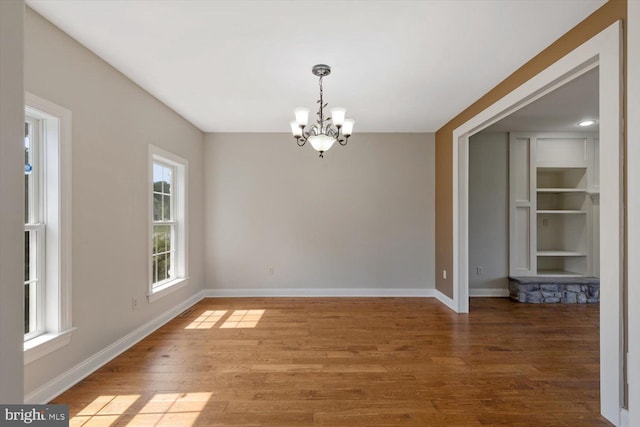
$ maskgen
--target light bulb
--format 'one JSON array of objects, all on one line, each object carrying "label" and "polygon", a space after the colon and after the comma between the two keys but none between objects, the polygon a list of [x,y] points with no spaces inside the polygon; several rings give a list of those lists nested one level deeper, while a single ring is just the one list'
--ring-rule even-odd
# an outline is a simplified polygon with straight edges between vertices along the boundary
[{"label": "light bulb", "polygon": [[298,125],[298,126],[303,127],[307,126],[308,123],[309,109],[305,108],[296,108],[294,111],[296,121]]},{"label": "light bulb", "polygon": [[290,124],[291,129],[293,136],[299,137],[297,136],[302,136],[302,129],[298,124],[296,121],[291,121]]},{"label": "light bulb", "polygon": [[596,122],[596,121],[591,119],[587,119],[578,123],[578,126],[585,127],[594,125]]},{"label": "light bulb", "polygon": [[331,111],[331,115],[332,121],[334,125],[339,127],[343,125],[344,123],[346,111],[344,108],[334,108],[329,111]]},{"label": "light bulb", "polygon": [[348,136],[352,134],[354,123],[355,123],[353,119],[345,119],[342,127],[342,131],[343,135]]}]

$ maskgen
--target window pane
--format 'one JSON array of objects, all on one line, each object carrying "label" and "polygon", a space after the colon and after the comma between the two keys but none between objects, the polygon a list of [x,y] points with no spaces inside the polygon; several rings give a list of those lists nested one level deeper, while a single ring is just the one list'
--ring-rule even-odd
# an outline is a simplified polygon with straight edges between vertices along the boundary
[{"label": "window pane", "polygon": [[174,277],[172,270],[172,259],[173,255],[172,251],[173,241],[173,225],[153,225],[152,248],[152,279],[154,284]]},{"label": "window pane", "polygon": [[173,252],[170,252],[166,254],[167,260],[167,277],[172,278],[174,277],[173,266]]},{"label": "window pane", "polygon": [[167,278],[166,269],[166,254],[161,254],[163,255],[158,255],[158,281],[162,281],[166,279]]},{"label": "window pane", "polygon": [[26,334],[30,332],[30,316],[31,312],[30,301],[30,292],[31,284],[25,284],[24,293],[24,333]]},{"label": "window pane", "polygon": [[25,174],[24,183],[25,194],[24,201],[25,199],[24,214],[24,221],[25,223],[29,223],[29,191],[29,179],[30,175]]},{"label": "window pane", "polygon": [[162,191],[162,185],[161,185],[163,174],[163,167],[159,165],[154,163],[153,166],[153,174],[154,190],[157,191]]},{"label": "window pane", "polygon": [[152,283],[156,283],[158,280],[158,257],[153,256],[153,264],[151,267]]},{"label": "window pane", "polygon": [[165,244],[166,242],[165,249],[167,251],[171,251],[173,246],[172,226],[167,226],[166,230],[165,231]]},{"label": "window pane", "polygon": [[37,327],[37,320],[36,318],[38,314],[36,309],[38,286],[37,280],[24,284],[24,333],[26,334],[35,332]]},{"label": "window pane", "polygon": [[163,195],[162,210],[162,219],[166,221],[171,220],[172,220],[171,209],[171,196],[167,195]]},{"label": "window pane", "polygon": [[165,253],[164,258],[165,256],[165,269],[166,267],[165,273],[165,277],[167,278],[171,278],[171,273],[170,275],[171,267],[171,254],[169,253]]},{"label": "window pane", "polygon": [[36,250],[37,250],[39,232],[34,230],[25,230],[24,251],[24,305],[25,327],[25,334],[36,332],[37,326],[36,320],[37,312],[37,293],[40,285],[37,268],[37,262],[38,262]]},{"label": "window pane", "polygon": [[24,255],[24,282],[29,281],[31,277],[30,272],[31,268],[30,251],[30,231],[25,231],[25,239],[24,244],[25,248]]},{"label": "window pane", "polygon": [[160,164],[154,163],[153,168],[153,173],[154,191],[169,194],[170,192],[172,176],[172,172],[171,168]]},{"label": "window pane", "polygon": [[156,221],[160,221],[162,218],[162,195],[154,192],[153,197],[153,220]]},{"label": "window pane", "polygon": [[152,268],[152,283],[156,283],[158,281],[157,276],[158,278],[158,259],[155,255],[151,258],[153,259]]},{"label": "window pane", "polygon": [[172,181],[172,169],[170,168],[164,168],[163,174],[164,188],[164,192],[165,194],[169,194],[171,193]]},{"label": "window pane", "polygon": [[159,238],[157,231],[157,226],[153,225],[152,245],[152,255],[158,254]]},{"label": "window pane", "polygon": [[30,208],[30,203],[29,199],[30,191],[29,192],[30,177],[31,175],[26,173],[27,168],[27,164],[32,164],[31,157],[31,126],[29,123],[25,123],[25,143],[24,150],[25,172],[25,209],[24,213],[25,217],[25,223],[30,222],[29,218]]},{"label": "window pane", "polygon": [[167,225],[154,225],[153,240],[153,254],[157,254],[169,250],[170,246],[170,240],[171,236],[170,232],[171,226]]},{"label": "window pane", "polygon": [[157,241],[158,239],[157,249],[156,253],[161,253],[166,251],[167,242],[166,235],[163,231],[164,227],[158,227],[160,228],[157,233]]}]

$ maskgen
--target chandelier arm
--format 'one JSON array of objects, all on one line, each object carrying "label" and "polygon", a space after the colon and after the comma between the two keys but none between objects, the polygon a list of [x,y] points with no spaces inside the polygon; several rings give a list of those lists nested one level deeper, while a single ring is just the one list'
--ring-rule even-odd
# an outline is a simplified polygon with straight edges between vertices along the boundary
[{"label": "chandelier arm", "polygon": [[312,125],[307,132],[303,132],[303,135],[305,139],[309,139],[307,138],[312,135],[317,135],[320,133],[319,129],[316,125]]},{"label": "chandelier arm", "polygon": [[302,134],[301,136],[296,137],[296,141],[298,145],[298,146],[302,146],[307,142],[309,137],[313,134],[317,134],[317,125],[313,125],[307,129],[310,129],[306,131],[306,127],[303,127]]},{"label": "chandelier arm", "polygon": [[346,136],[342,135],[341,137],[337,139],[338,143],[342,146],[346,146],[348,141],[349,136]]}]

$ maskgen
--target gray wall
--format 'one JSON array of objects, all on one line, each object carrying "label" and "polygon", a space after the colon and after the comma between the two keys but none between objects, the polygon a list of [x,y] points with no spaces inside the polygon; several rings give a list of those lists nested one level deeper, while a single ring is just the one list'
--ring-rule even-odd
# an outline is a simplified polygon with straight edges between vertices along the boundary
[{"label": "gray wall", "polygon": [[[25,90],[72,111],[72,249],[73,325],[77,328],[69,345],[25,366],[25,392],[30,392],[121,338],[135,329],[195,294],[203,287],[203,163],[203,133],[33,11],[27,8],[25,19]],[[189,255],[190,285],[151,304],[147,304],[148,274],[148,181],[147,168],[148,144],[154,144],[189,160]],[[132,298],[138,298],[138,310],[132,310]]]},{"label": "gray wall", "polygon": [[355,134],[345,148],[335,144],[322,160],[310,146],[298,148],[289,134],[207,134],[205,145],[206,254],[206,285],[220,292],[254,289],[264,294],[348,294],[351,288],[355,294],[415,294],[417,290],[434,289],[434,134]]},{"label": "gray wall", "polygon": [[23,68],[23,1],[19,0],[0,1],[0,190],[2,207],[0,214],[0,403],[22,403],[23,399],[23,301],[23,282],[24,226],[24,171],[23,167],[24,121]]},{"label": "gray wall", "polygon": [[[469,147],[469,285],[471,294],[480,289],[508,289],[509,228],[508,213],[508,133],[481,133],[471,136]],[[482,267],[482,273],[478,274],[477,267]]]}]

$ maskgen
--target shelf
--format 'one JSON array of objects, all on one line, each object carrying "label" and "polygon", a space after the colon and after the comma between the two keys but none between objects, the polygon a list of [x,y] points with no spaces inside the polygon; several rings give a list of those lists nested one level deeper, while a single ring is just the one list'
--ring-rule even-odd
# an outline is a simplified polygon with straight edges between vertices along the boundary
[{"label": "shelf", "polygon": [[586,214],[586,211],[580,210],[568,210],[555,209],[551,210],[537,210],[536,212],[539,214]]},{"label": "shelf", "polygon": [[536,192],[541,193],[586,193],[589,191],[585,189],[573,188],[537,188]]},{"label": "shelf", "polygon": [[540,277],[585,277],[585,275],[573,272],[561,270],[538,270],[537,272],[537,276]]},{"label": "shelf", "polygon": [[549,257],[579,257],[586,256],[588,255],[583,253],[574,251],[554,250],[539,250],[536,255],[540,257],[544,256]]}]

